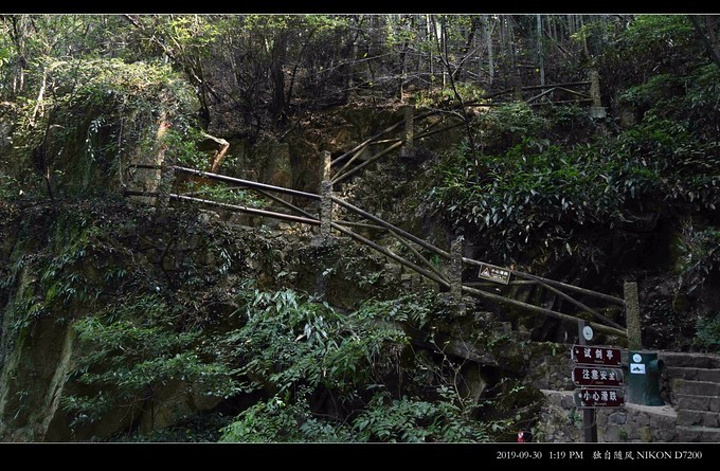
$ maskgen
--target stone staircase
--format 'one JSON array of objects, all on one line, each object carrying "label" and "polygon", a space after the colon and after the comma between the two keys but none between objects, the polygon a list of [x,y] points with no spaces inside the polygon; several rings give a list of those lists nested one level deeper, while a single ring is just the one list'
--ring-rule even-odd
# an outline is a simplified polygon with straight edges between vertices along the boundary
[{"label": "stone staircase", "polygon": [[707,354],[666,352],[658,352],[658,357],[664,361],[670,394],[670,400],[677,412],[676,428],[677,432],[677,442],[720,442],[720,356]]}]

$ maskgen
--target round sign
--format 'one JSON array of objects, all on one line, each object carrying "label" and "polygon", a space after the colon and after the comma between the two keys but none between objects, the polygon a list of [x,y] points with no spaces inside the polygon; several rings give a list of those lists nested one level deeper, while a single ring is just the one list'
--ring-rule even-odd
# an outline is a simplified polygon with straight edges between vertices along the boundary
[{"label": "round sign", "polygon": [[583,337],[588,341],[592,339],[593,337],[593,331],[591,327],[589,326],[585,326],[582,330]]},{"label": "round sign", "polygon": [[642,357],[641,355],[636,353],[636,354],[633,355],[633,361],[636,363],[640,363],[642,361]]}]

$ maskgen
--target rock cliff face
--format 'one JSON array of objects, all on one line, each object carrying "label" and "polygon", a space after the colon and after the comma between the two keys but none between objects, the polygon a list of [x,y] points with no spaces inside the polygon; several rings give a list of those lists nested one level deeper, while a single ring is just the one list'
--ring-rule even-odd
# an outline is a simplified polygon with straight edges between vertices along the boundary
[{"label": "rock cliff face", "polygon": [[[190,381],[169,377],[161,380],[150,396],[140,391],[91,420],[78,420],[71,402],[100,392],[78,379],[82,369],[87,369],[88,342],[78,337],[78,324],[84,320],[127,316],[137,329],[156,311],[170,322],[182,322],[208,334],[208,343],[213,332],[226,331],[241,324],[235,296],[248,281],[260,289],[273,290],[291,286],[306,293],[322,293],[326,301],[340,309],[351,309],[366,299],[397,293],[398,282],[385,268],[386,260],[349,243],[323,247],[311,244],[312,235],[300,229],[273,232],[226,222],[217,214],[192,207],[178,207],[165,211],[124,200],[111,202],[65,201],[2,205],[0,296],[0,441],[53,441],[105,439],[130,430],[147,431],[161,428],[218,405],[221,399]],[[133,305],[130,300],[144,300],[146,307]],[[131,343],[118,347],[132,349]],[[182,348],[195,349],[195,343]]]},{"label": "rock cliff face", "polygon": [[[321,292],[326,301],[340,309],[351,309],[366,299],[395,293],[402,280],[393,278],[395,270],[385,270],[386,260],[351,244],[318,247],[311,244],[309,230],[285,225],[272,234],[264,223],[277,228],[277,221],[247,218],[229,213],[205,211],[196,207],[156,208],[148,198],[117,200],[121,187],[151,191],[157,187],[159,171],[137,169],[134,181],[125,174],[103,176],[99,199],[85,199],[21,200],[14,204],[0,202],[0,354],[0,441],[50,441],[105,439],[129,430],[148,431],[217,406],[221,398],[199,392],[192,382],[168,378],[153,392],[139,392],[95,419],[79,421],[73,401],[99,392],[77,381],[88,349],[78,337],[77,322],[127,308],[130,299],[148,299],[160,295],[167,311],[180,305],[191,321],[207,327],[229,329],[237,306],[233,296],[244,282],[252,281],[257,288],[271,290],[289,286],[310,293]],[[248,149],[240,142],[229,147],[230,162],[221,172],[284,186],[296,186],[317,192],[321,142],[329,142],[337,149],[382,125],[383,120],[367,119],[370,114],[358,111],[350,113],[328,130],[334,137],[316,142],[305,132],[291,138],[292,146],[285,143],[267,143]],[[151,152],[156,161],[139,163],[161,164],[163,152]],[[389,111],[384,121],[398,117]],[[298,155],[309,148],[312,155]]]},{"label": "rock cliff face", "polygon": [[[181,206],[164,210],[126,200],[33,202],[3,206],[0,308],[0,441],[18,442],[112,440],[130,432],[151,433],[228,405],[217,368],[223,365],[212,360],[200,346],[216,343],[219,333],[227,333],[243,324],[237,295],[248,282],[263,290],[290,288],[317,296],[337,309],[351,311],[368,299],[393,299],[401,293],[430,288],[374,252],[345,239],[318,246],[310,232],[286,227],[274,230],[236,225],[218,214]],[[490,325],[484,315],[472,305],[463,320],[436,324],[436,339],[446,346],[443,354],[462,362],[462,393],[476,401],[493,394],[503,411],[513,410],[526,421],[531,421],[541,397],[538,389],[528,383],[520,397],[502,395],[502,390],[523,384],[525,375],[546,386],[560,383],[552,368],[534,364],[552,354],[552,344],[535,344],[519,337],[508,326]],[[414,354],[435,351],[420,334],[414,341]],[[215,383],[209,384],[206,376],[214,376]]]}]

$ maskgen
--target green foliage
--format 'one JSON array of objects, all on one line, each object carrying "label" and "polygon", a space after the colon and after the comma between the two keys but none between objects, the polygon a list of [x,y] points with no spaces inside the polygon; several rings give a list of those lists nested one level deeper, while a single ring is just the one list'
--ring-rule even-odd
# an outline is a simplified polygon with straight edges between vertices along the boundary
[{"label": "green foliage", "polygon": [[257,389],[267,386],[281,395],[292,394],[301,386],[309,386],[315,388],[322,386],[335,389],[348,399],[355,394],[358,386],[378,377],[380,370],[389,366],[395,357],[387,354],[404,346],[407,341],[401,331],[394,327],[379,325],[362,318],[347,318],[326,305],[308,301],[291,290],[268,292],[255,290],[246,292],[240,312],[247,316],[247,324],[240,329],[230,333],[223,342],[231,348],[232,363],[241,364],[240,373],[256,379],[253,383]]},{"label": "green foliage", "polygon": [[714,275],[720,272],[720,229],[711,226],[698,231],[692,226],[686,225],[678,244],[680,252],[680,280],[687,294],[691,294],[711,280]]},{"label": "green foliage", "polygon": [[[52,317],[57,324],[69,321],[95,306],[102,295],[111,293],[126,281],[128,273],[122,266],[126,252],[115,246],[109,239],[107,229],[100,226],[92,209],[79,205],[75,207],[60,209],[44,221],[49,227],[28,229],[19,233],[20,242],[17,247],[18,257],[10,268],[8,275],[0,285],[0,289],[20,289],[23,295],[13,300],[12,308],[16,314],[14,328],[16,333],[31,326],[42,317]],[[31,255],[22,255],[23,251],[33,251],[33,244],[43,237],[47,237],[45,249]],[[32,279],[31,283],[21,286],[24,279]],[[117,261],[118,267],[108,266]]]},{"label": "green foliage", "polygon": [[372,299],[364,302],[356,314],[361,319],[373,320],[371,319],[381,320],[386,322],[403,323],[419,328],[423,328],[432,318],[440,314],[439,307],[436,302],[436,295],[431,291],[403,295],[395,299],[385,300],[378,300]]},{"label": "green foliage", "polygon": [[705,53],[693,27],[686,15],[636,15],[626,29],[619,30],[613,37],[614,47],[606,48],[600,59],[601,74],[611,80],[624,82],[620,89],[629,87],[643,82],[652,75],[668,73],[682,76],[696,65],[695,59],[704,57]]},{"label": "green foliage", "polygon": [[63,397],[63,407],[72,417],[72,426],[77,426],[100,419],[111,410],[135,410],[138,403],[152,408],[155,392],[171,383],[181,384],[180,391],[185,394],[197,394],[218,397],[227,397],[239,391],[239,386],[233,378],[233,371],[226,366],[213,360],[203,345],[200,330],[183,331],[174,326],[172,310],[159,296],[148,295],[129,299],[121,304],[111,306],[93,315],[78,320],[74,325],[80,350],[71,379],[80,385],[82,393]]},{"label": "green foliage", "polygon": [[480,442],[489,441],[491,437],[487,425],[481,422],[468,419],[452,401],[429,402],[416,398],[407,398],[393,399],[382,393],[373,397],[366,410],[355,419],[352,425],[357,435],[357,441],[368,442]]},{"label": "green foliage", "polygon": [[242,412],[233,423],[223,428],[219,442],[265,443],[290,442],[350,442],[355,440],[349,428],[341,423],[335,423],[313,416],[307,402],[295,402],[287,403],[277,395],[265,401],[260,401]]},{"label": "green foliage", "polygon": [[0,200],[13,200],[17,199],[23,195],[20,185],[16,178],[9,176],[4,175],[0,175]]},{"label": "green foliage", "polygon": [[[582,264],[589,262],[599,270],[598,257],[602,257],[594,238],[583,239],[581,234],[610,229],[626,222],[626,213],[639,205],[665,201],[676,206],[713,209],[719,204],[720,175],[709,168],[716,168],[717,142],[697,140],[689,123],[653,114],[645,122],[612,136],[590,134],[585,142],[574,139],[557,139],[572,120],[569,113],[534,111],[520,103],[492,109],[480,123],[479,145],[486,152],[470,156],[468,148],[460,146],[434,169],[438,183],[427,196],[427,203],[454,226],[468,226],[472,231],[484,234],[483,239],[493,247],[487,252],[513,260],[573,257]],[[645,87],[642,93],[650,93],[652,88]],[[639,98],[640,88],[632,93]],[[657,83],[668,83],[660,78]]]},{"label": "green foliage", "polygon": [[662,50],[665,54],[660,54],[655,57],[662,58],[669,55],[667,49],[681,49],[687,46],[695,40],[695,32],[691,23],[685,15],[637,15],[624,34],[624,38],[629,46],[627,52],[643,53],[649,55]]},{"label": "green foliage", "polygon": [[[440,89],[420,90],[414,94],[415,102],[417,107],[426,107],[445,106],[460,105],[456,101],[455,92],[449,87]],[[486,90],[471,82],[461,82],[455,84],[456,89],[464,103],[483,103]]]},{"label": "green foliage", "polygon": [[221,23],[204,15],[173,15],[168,22],[164,23],[166,33],[173,41],[186,55],[190,49],[197,54],[208,50],[207,46],[217,40],[221,33]]},{"label": "green foliage", "polygon": [[[177,165],[204,170],[207,166],[207,154],[200,151],[197,147],[197,143],[200,142],[202,135],[200,130],[194,127],[184,126],[171,126],[166,131],[162,139],[162,145],[167,148],[165,158],[169,161]],[[148,136],[148,141],[142,146],[147,149],[151,149],[156,144],[152,142],[152,136]]]},{"label": "green foliage", "polygon": [[251,190],[223,185],[190,182],[185,193],[199,198],[208,199],[213,201],[256,208],[262,208],[269,204],[268,200],[258,197],[256,193]]},{"label": "green foliage", "polygon": [[[139,63],[127,64],[117,59],[79,60],[66,61],[47,59],[41,61],[37,68],[46,76],[47,89],[42,99],[28,99],[24,101],[12,137],[16,153],[12,175],[25,184],[33,184],[28,175],[49,174],[54,188],[61,193],[68,192],[93,194],[104,191],[111,178],[116,178],[123,165],[134,159],[146,158],[157,152],[154,131],[160,123],[170,122],[177,133],[184,134],[190,125],[189,117],[196,106],[193,92],[170,68]],[[44,157],[40,162],[35,156],[39,151]]]},{"label": "green foliage", "polygon": [[[223,429],[222,441],[258,442],[391,441],[487,441],[491,435],[489,426],[472,418],[466,405],[457,404],[457,392],[444,388],[436,401],[396,394],[390,386],[398,381],[397,377],[423,367],[405,354],[410,340],[400,327],[405,322],[421,327],[431,317],[433,299],[422,295],[408,296],[393,301],[369,302],[350,315],[343,315],[325,305],[312,302],[290,290],[271,292],[248,290],[243,296],[242,308],[238,312],[246,317],[248,324],[226,336],[222,343],[229,349],[227,363],[243,365],[239,371],[255,388],[269,393],[269,399],[257,403],[240,413],[234,422]],[[324,413],[313,399],[319,395],[332,397],[333,413]]]},{"label": "green foliage", "polygon": [[714,314],[716,316],[699,319],[696,324],[696,336],[694,340],[694,346],[698,347],[706,351],[714,353],[720,353],[720,314]]},{"label": "green foliage", "polygon": [[514,102],[493,108],[490,112],[481,116],[477,124],[478,130],[478,139],[485,152],[491,152],[495,149],[502,148],[509,148],[519,144],[526,136],[534,137],[542,134],[548,123],[529,106],[523,102]]}]

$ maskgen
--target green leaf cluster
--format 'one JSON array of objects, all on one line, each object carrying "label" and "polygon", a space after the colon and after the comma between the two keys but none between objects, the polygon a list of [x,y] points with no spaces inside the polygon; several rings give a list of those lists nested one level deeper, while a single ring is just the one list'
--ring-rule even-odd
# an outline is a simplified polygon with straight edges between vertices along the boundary
[{"label": "green leaf cluster", "polygon": [[128,299],[122,304],[110,306],[90,316],[84,317],[73,324],[80,352],[77,356],[71,378],[78,386],[78,393],[62,397],[63,407],[72,417],[71,426],[76,427],[99,420],[110,411],[127,410],[129,414],[138,414],[147,408],[151,408],[156,395],[164,386],[174,385],[186,393],[224,398],[237,393],[240,386],[233,376],[234,372],[225,365],[213,359],[212,352],[202,344],[209,341],[200,330],[182,330],[174,325],[173,309],[158,295],[145,295]]},{"label": "green leaf cluster", "polygon": [[694,345],[706,351],[717,353],[720,352],[720,314],[715,314],[714,317],[707,317],[699,319],[696,324],[696,337],[694,340]]},{"label": "green leaf cluster", "polygon": [[[39,177],[46,176],[58,194],[92,195],[105,193],[129,162],[146,160],[161,151],[156,137],[159,126],[170,123],[174,133],[185,138],[192,127],[192,113],[198,107],[193,91],[167,66],[151,65],[140,62],[128,64],[119,59],[62,60],[41,58],[36,70],[45,76],[44,82],[45,92],[34,98],[23,98],[12,133],[13,155],[5,159],[7,173],[23,183],[26,194],[40,184]],[[44,191],[44,185],[37,189]]]},{"label": "green leaf cluster", "polygon": [[502,255],[507,260],[523,261],[523,252],[541,259],[558,258],[579,252],[577,259],[592,260],[597,254],[589,253],[597,240],[582,241],[578,234],[609,230],[627,223],[633,210],[638,207],[658,208],[661,204],[712,211],[719,204],[718,141],[698,140],[688,122],[656,117],[613,135],[595,135],[586,142],[558,141],[558,126],[564,126],[562,119],[515,104],[490,111],[482,123],[492,123],[488,129],[505,128],[504,133],[484,137],[482,130],[479,142],[487,142],[486,149],[498,152],[470,155],[467,148],[462,147],[450,154],[435,168],[438,184],[427,194],[427,201],[439,215],[456,227],[465,226],[484,235],[495,256]]},{"label": "green leaf cluster", "polygon": [[246,316],[247,324],[226,336],[222,343],[228,350],[227,363],[241,365],[239,371],[257,391],[263,391],[267,398],[242,411],[233,422],[223,428],[221,442],[369,442],[387,441],[410,442],[489,441],[491,434],[489,426],[468,414],[467,409],[455,403],[458,398],[440,394],[435,401],[399,392],[412,390],[411,384],[396,391],[394,386],[406,376],[428,366],[410,354],[411,343],[402,326],[409,322],[417,327],[430,317],[432,302],[429,297],[408,296],[394,301],[368,302],[355,312],[344,314],[290,290],[271,292],[248,290],[245,295],[244,307],[237,313]]}]

